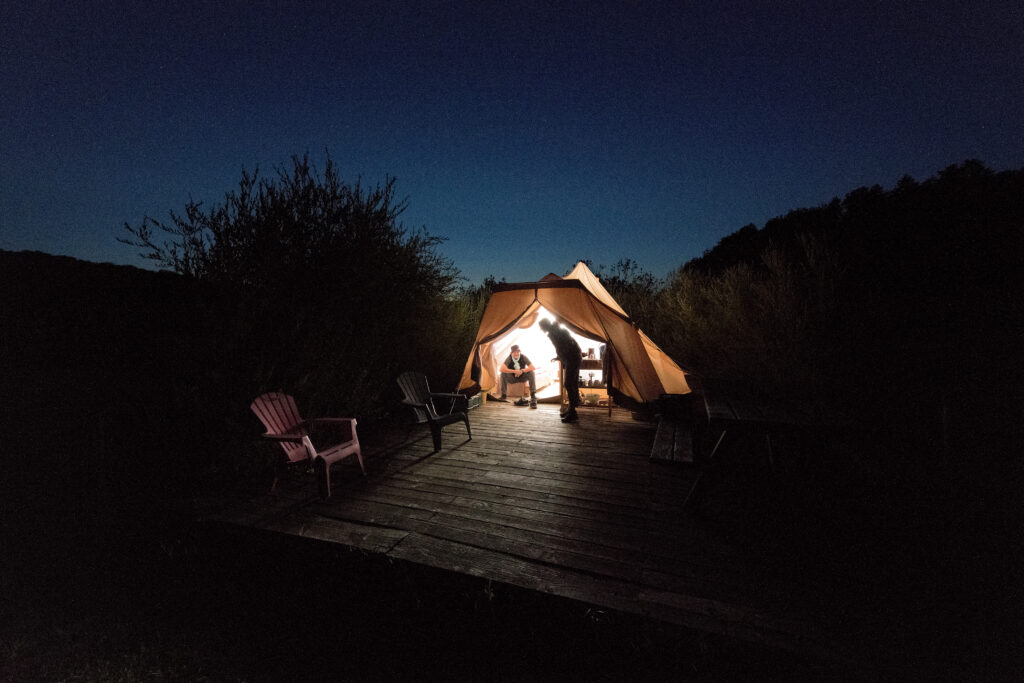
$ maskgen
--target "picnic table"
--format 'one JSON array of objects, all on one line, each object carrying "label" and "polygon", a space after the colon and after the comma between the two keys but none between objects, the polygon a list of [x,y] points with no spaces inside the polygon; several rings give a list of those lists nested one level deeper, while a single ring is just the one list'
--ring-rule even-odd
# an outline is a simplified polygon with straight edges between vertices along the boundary
[{"label": "picnic table", "polygon": [[742,437],[748,444],[760,442],[763,447],[757,450],[765,458],[774,478],[778,480],[778,445],[780,441],[798,443],[813,439],[820,443],[825,442],[837,429],[849,427],[849,420],[839,412],[808,401],[790,400],[760,395],[743,384],[687,377],[694,392],[690,402],[695,414],[695,462],[700,469],[684,502],[684,509],[692,508],[697,502],[705,475],[716,467],[724,452]]}]

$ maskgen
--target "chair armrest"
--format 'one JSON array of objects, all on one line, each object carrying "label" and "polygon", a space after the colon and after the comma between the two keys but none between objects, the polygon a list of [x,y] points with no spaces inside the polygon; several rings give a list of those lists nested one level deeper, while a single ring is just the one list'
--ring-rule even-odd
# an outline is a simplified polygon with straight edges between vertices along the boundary
[{"label": "chair armrest", "polygon": [[439,393],[431,392],[431,397],[444,398],[459,399],[463,399],[468,401],[468,396],[463,394],[455,393]]},{"label": "chair armrest", "polygon": [[357,422],[356,418],[316,418],[305,421],[305,423],[311,425],[324,424],[329,425],[333,424],[340,425],[356,424]]},{"label": "chair armrest", "polygon": [[313,429],[320,427],[332,429],[334,432],[350,442],[358,442],[357,429],[357,420],[354,418],[316,418],[305,421]]},{"label": "chair armrest", "polygon": [[261,435],[261,437],[268,440],[283,442],[292,442],[301,443],[304,437],[304,435],[277,434],[265,433]]},{"label": "chair armrest", "polygon": [[421,402],[408,398],[404,398],[402,401],[403,404],[416,407],[425,407],[429,405],[425,402]]}]

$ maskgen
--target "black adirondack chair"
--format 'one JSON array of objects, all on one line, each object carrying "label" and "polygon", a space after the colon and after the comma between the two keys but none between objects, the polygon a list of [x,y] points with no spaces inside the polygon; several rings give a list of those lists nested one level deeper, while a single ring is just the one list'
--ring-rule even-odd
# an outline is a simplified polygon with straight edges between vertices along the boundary
[{"label": "black adirondack chair", "polygon": [[[469,441],[472,437],[468,415],[468,399],[465,395],[454,393],[439,393],[430,391],[427,378],[422,372],[408,371],[398,376],[397,381],[405,396],[403,403],[412,407],[416,423],[428,423],[431,431],[435,453],[441,448],[441,429],[445,426],[460,421],[465,422]],[[437,410],[434,399],[444,399],[448,402],[441,411]]]}]

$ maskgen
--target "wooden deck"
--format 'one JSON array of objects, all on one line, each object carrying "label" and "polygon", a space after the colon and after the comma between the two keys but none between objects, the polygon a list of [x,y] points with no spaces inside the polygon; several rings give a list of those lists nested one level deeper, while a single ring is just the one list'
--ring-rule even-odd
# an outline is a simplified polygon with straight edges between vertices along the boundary
[{"label": "wooden deck", "polygon": [[695,475],[691,465],[650,461],[656,425],[634,420],[626,410],[582,409],[578,424],[561,424],[555,405],[543,405],[535,410],[490,402],[470,413],[474,438],[469,442],[461,423],[444,428],[442,450],[433,454],[429,431],[421,426],[364,444],[369,475],[361,478],[356,467],[338,472],[333,499],[319,502],[312,475],[296,474],[277,496],[259,496],[239,503],[213,517],[218,521],[350,546],[389,557],[578,600],[602,608],[618,610],[824,658],[838,657],[819,620],[788,604],[785,586],[778,585],[772,561],[683,511],[682,503]]}]

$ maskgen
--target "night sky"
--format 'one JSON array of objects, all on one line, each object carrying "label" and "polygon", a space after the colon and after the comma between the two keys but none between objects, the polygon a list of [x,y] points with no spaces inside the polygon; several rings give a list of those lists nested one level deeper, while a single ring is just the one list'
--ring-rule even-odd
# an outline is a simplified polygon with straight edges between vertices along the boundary
[{"label": "night sky", "polygon": [[596,2],[208,2],[49,2],[34,0],[0,6],[0,249],[33,249],[91,260],[146,265],[134,249],[115,241],[147,214],[164,220],[192,197],[210,204],[237,186],[243,168],[269,173],[307,151],[320,166],[328,150],[347,180],[373,184],[395,176],[399,196],[409,198],[403,224],[448,238],[441,249],[474,285],[488,275],[515,282],[568,271],[580,257],[605,266],[627,257],[661,277],[748,223],[757,225],[795,208],[817,206],[864,184],[890,188],[906,173],[921,181],[948,165],[976,157],[995,170],[1024,167],[1024,3],[1015,2]]}]

